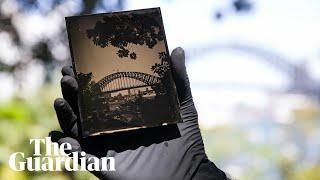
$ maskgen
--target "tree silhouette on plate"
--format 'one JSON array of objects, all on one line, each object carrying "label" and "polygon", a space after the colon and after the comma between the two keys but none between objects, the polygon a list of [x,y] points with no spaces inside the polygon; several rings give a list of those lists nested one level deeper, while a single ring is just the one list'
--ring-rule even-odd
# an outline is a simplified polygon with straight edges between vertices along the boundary
[{"label": "tree silhouette on plate", "polygon": [[160,78],[163,78],[168,70],[169,70],[169,65],[168,58],[169,58],[167,54],[164,52],[160,52],[159,55],[159,59],[162,61],[159,63],[154,63],[156,64],[151,67],[151,69],[152,71],[160,76]]},{"label": "tree silhouette on plate", "polygon": [[156,18],[160,15],[156,12],[151,12],[147,14],[142,14],[134,13],[130,14],[112,15],[108,15],[103,17],[102,21],[98,21],[92,29],[87,29],[87,37],[92,40],[95,45],[104,48],[111,45],[118,48],[117,55],[121,58],[129,58],[134,60],[138,57],[137,53],[130,50],[130,44],[137,45],[145,45],[150,49],[154,47],[158,42],[164,40],[164,34],[163,30],[160,25],[159,19]]},{"label": "tree silhouette on plate", "polygon": [[[159,12],[148,12],[150,13],[139,14],[141,13],[119,14],[112,14],[104,16],[101,20],[97,21],[92,29],[87,29],[86,33],[88,38],[97,46],[104,48],[110,46],[110,45],[117,48],[116,54],[121,58],[128,58],[134,60],[138,58],[139,54],[133,50],[132,45],[144,46],[151,49],[155,46],[161,41],[163,41],[165,37]],[[161,78],[162,83],[161,83],[152,89],[156,89],[157,94],[160,93],[164,93],[164,88],[162,84],[167,77],[169,68],[169,55],[165,52],[159,52],[158,57],[161,63],[155,63],[150,69]]]},{"label": "tree silhouette on plate", "polygon": [[82,114],[86,117],[89,117],[93,115],[93,111],[97,111],[97,107],[104,108],[103,103],[99,97],[101,95],[101,91],[98,85],[95,81],[92,80],[93,76],[93,73],[91,72],[86,74],[84,73],[79,73],[78,75],[78,79],[79,89],[81,89],[82,93],[79,94],[82,96],[82,101],[86,102],[86,107],[82,106],[83,110],[84,114]]}]

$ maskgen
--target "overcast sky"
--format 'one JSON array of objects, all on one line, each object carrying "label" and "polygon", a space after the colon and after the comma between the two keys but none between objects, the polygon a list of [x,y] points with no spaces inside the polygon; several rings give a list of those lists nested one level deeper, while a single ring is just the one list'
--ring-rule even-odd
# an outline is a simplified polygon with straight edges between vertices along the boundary
[{"label": "overcast sky", "polygon": [[[295,63],[306,62],[312,76],[320,81],[320,10],[320,0],[264,0],[254,1],[254,8],[252,12],[236,15],[230,8],[230,1],[220,0],[185,1],[181,0],[156,2],[158,1],[139,0],[141,1],[128,1],[127,9],[143,8],[160,6],[162,11],[169,49],[171,50],[178,46],[182,46],[188,51],[209,44],[221,44],[231,42],[242,43],[269,50],[282,56]],[[195,100],[199,111],[200,121],[209,124],[216,124],[228,122],[231,117],[233,107],[240,104],[246,104],[257,108],[266,106],[269,102],[270,93],[266,92],[263,88],[275,90],[284,90],[289,84],[289,78],[284,73],[251,55],[225,50],[221,51],[210,51],[203,55],[196,54],[190,55],[187,66]],[[248,84],[254,87],[262,87],[262,89],[249,88],[239,89],[232,87],[213,87],[205,84],[222,84]],[[223,9],[227,12],[222,21],[214,21],[214,10]],[[289,105],[289,101],[284,106]]]}]

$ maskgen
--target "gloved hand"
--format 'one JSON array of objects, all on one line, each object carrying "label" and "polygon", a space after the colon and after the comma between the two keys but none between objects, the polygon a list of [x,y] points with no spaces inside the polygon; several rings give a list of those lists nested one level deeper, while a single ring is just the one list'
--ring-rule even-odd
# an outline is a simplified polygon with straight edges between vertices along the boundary
[{"label": "gloved hand", "polygon": [[171,67],[178,94],[180,105],[180,109],[183,122],[173,125],[142,129],[111,134],[90,137],[82,139],[78,136],[78,124],[79,112],[77,104],[77,99],[78,85],[75,79],[71,67],[64,67],[62,70],[63,77],[61,81],[62,92],[64,99],[58,98],[54,103],[55,110],[61,127],[64,133],[55,131],[50,133],[52,141],[57,142],[60,144],[66,142],[72,144],[72,151],[85,151],[87,158],[93,156],[100,158],[106,156],[111,157],[115,157],[115,165],[116,171],[92,171],[93,174],[102,179],[116,179],[151,180],[162,179],[166,180],[199,179],[226,179],[225,173],[218,169],[213,163],[208,160],[204,150],[204,146],[198,124],[198,116],[193,101],[185,64],[185,55],[182,48],[176,48],[171,55],[172,67]]}]

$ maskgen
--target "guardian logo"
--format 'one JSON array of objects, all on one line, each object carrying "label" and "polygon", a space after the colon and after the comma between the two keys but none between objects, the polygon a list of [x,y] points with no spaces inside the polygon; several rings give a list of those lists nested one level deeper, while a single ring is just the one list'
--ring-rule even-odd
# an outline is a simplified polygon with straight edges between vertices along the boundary
[{"label": "guardian logo", "polygon": [[[71,150],[71,145],[68,143],[62,143],[59,147],[58,143],[51,142],[50,137],[46,137],[45,139],[30,139],[29,143],[34,145],[34,153],[32,157],[25,157],[24,152],[16,152],[12,154],[9,159],[9,167],[15,171],[22,171],[26,170],[31,171],[62,171],[63,167],[68,171],[115,171],[115,161],[114,157],[104,157],[100,158],[94,157],[87,157],[85,152],[79,152],[65,153]],[[41,154],[41,144],[45,144],[45,154]]]}]

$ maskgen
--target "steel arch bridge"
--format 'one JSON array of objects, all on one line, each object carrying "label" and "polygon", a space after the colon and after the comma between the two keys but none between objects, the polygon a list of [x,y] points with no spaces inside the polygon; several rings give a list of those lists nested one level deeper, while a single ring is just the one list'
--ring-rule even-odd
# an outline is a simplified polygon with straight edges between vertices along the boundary
[{"label": "steel arch bridge", "polygon": [[139,72],[118,72],[111,74],[103,78],[99,81],[97,83],[101,91],[109,93],[118,91],[123,90],[131,89],[133,88],[142,87],[153,86],[160,83],[161,81],[159,77],[145,73]]},{"label": "steel arch bridge", "polygon": [[197,48],[191,48],[185,52],[191,52],[186,56],[190,56],[201,55],[207,53],[211,53],[215,51],[236,51],[244,53],[258,58],[254,60],[258,60],[269,65],[280,72],[282,72],[289,79],[290,83],[289,87],[288,87],[287,91],[296,92],[302,93],[307,95],[316,96],[320,101],[320,83],[311,76],[304,65],[305,64],[294,63],[292,59],[281,54],[258,46],[242,43],[238,43],[228,42],[230,43],[210,44],[202,45],[198,45]]}]

